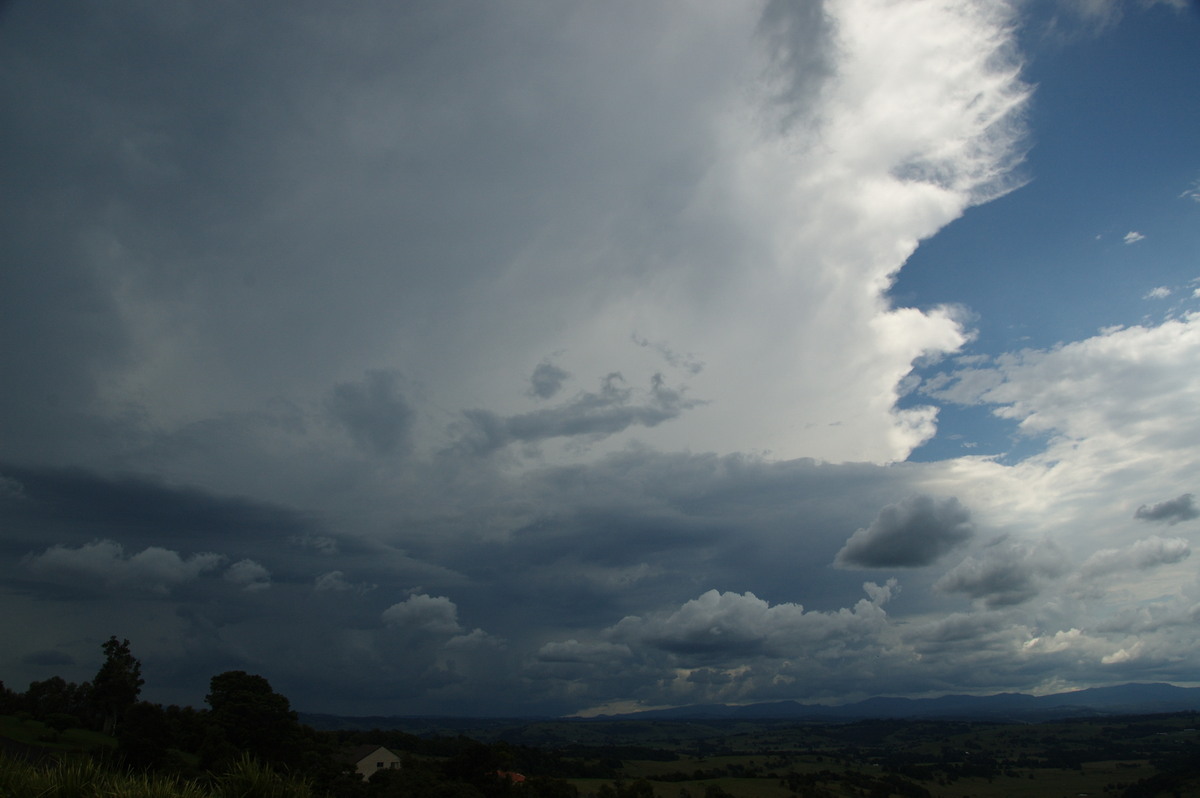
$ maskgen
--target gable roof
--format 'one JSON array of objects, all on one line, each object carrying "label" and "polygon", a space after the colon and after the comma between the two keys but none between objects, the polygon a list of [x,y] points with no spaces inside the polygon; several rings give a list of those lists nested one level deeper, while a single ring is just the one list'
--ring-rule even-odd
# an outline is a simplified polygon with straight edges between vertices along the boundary
[{"label": "gable roof", "polygon": [[382,750],[393,756],[398,756],[383,746],[376,744],[363,744],[344,750],[341,757],[342,761],[352,764],[357,764],[372,755],[377,751]]}]

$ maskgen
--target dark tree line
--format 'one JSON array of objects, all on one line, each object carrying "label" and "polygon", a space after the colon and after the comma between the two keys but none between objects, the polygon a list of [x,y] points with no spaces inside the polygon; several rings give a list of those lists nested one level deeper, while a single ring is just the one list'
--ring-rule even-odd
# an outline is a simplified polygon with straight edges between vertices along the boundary
[{"label": "dark tree line", "polygon": [[84,727],[114,735],[124,713],[136,703],[143,683],[140,661],[132,656],[129,641],[112,637],[101,646],[106,658],[92,681],[76,684],[55,676],[45,680],[32,682],[25,693],[17,693],[7,688],[0,681],[0,710],[6,714],[24,713],[53,727]]},{"label": "dark tree line", "polygon": [[23,694],[0,685],[0,713],[28,717],[61,731],[70,728],[88,728],[117,738],[117,756],[128,766],[144,769],[187,769],[188,755],[198,756],[201,769],[220,768],[246,754],[279,768],[300,771],[333,770],[331,752],[324,750],[316,732],[300,724],[286,697],[275,692],[264,677],[231,670],[211,678],[207,710],[155,704],[139,700],[142,686],[141,663],[131,652],[129,641],[112,636],[102,646],[104,660],[92,681],[77,685],[58,676],[32,682]]},{"label": "dark tree line", "polygon": [[[338,798],[387,798],[391,796],[443,798],[499,798],[518,794],[523,798],[577,798],[576,788],[557,776],[569,770],[556,753],[502,743],[488,746],[465,737],[427,740],[395,731],[353,732],[320,732],[300,723],[287,698],[276,692],[264,676],[231,670],[212,677],[203,709],[161,705],[139,700],[143,680],[140,661],[131,654],[129,641],[113,637],[103,644],[104,661],[92,682],[73,684],[57,676],[31,683],[26,693],[16,693],[0,684],[0,714],[26,716],[60,730],[83,727],[109,734],[116,739],[115,765],[136,770],[170,772],[203,780],[207,774],[220,773],[248,757],[282,773],[305,778],[315,789],[313,793]],[[384,745],[405,755],[404,768],[376,773],[367,783],[338,754],[347,748],[362,742]],[[538,771],[519,785],[501,773]]]}]

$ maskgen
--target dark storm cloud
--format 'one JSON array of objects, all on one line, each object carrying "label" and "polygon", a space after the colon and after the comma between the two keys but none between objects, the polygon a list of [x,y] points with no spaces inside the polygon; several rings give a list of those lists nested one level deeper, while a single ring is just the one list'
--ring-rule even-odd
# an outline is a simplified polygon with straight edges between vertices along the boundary
[{"label": "dark storm cloud", "polygon": [[804,460],[778,462],[742,455],[666,453],[634,448],[608,456],[588,465],[542,468],[497,488],[497,502],[465,517],[475,529],[486,529],[510,511],[514,518],[503,534],[464,537],[439,531],[404,540],[407,553],[425,562],[437,562],[468,578],[466,583],[443,588],[461,606],[484,614],[474,622],[491,630],[526,617],[519,607],[535,607],[539,623],[571,627],[608,624],[664,600],[682,602],[716,585],[725,591],[754,589],[781,601],[809,600],[813,596],[859,594],[861,579],[850,572],[826,567],[843,541],[848,511],[853,524],[867,524],[869,506],[882,506],[910,492],[907,469],[885,469],[863,464],[831,465]]},{"label": "dark storm cloud", "polygon": [[1164,521],[1171,525],[1200,517],[1200,510],[1193,504],[1193,494],[1186,493],[1174,499],[1162,502],[1151,506],[1143,505],[1139,506],[1135,512],[1134,517],[1138,519],[1150,521]]},{"label": "dark storm cloud", "polygon": [[568,402],[559,406],[507,417],[485,410],[472,410],[464,413],[467,419],[458,438],[457,449],[476,454],[489,454],[513,442],[534,443],[552,438],[583,436],[601,438],[620,432],[632,426],[652,427],[675,418],[700,402],[685,397],[682,390],[668,388],[661,375],[655,375],[648,393],[640,397],[643,403],[634,403],[634,390],[624,386],[624,378],[615,372],[603,378],[599,391],[581,393]]},{"label": "dark storm cloud", "polygon": [[60,542],[76,544],[103,538],[117,540],[127,546],[159,545],[166,541],[204,547],[219,541],[244,541],[277,546],[292,536],[304,536],[320,529],[300,512],[242,498],[223,496],[135,476],[109,477],[83,470],[8,466],[0,466],[5,477],[22,485],[19,501],[0,502],[0,517],[4,520],[7,533],[2,541],[9,551],[25,553],[52,534]]},{"label": "dark storm cloud", "polygon": [[368,452],[380,455],[392,454],[406,449],[414,413],[410,405],[397,390],[398,375],[392,372],[374,370],[366,373],[362,382],[336,384],[328,404],[330,412],[345,429],[357,445]]},{"label": "dark storm cloud", "polygon": [[535,368],[530,380],[531,384],[530,393],[534,396],[541,399],[549,399],[559,392],[566,379],[570,376],[568,372],[548,362],[543,362]]},{"label": "dark storm cloud", "polygon": [[838,553],[835,562],[839,567],[878,568],[910,568],[930,565],[951,550],[967,541],[973,533],[969,511],[954,497],[939,499],[929,496],[916,496],[899,503],[885,507],[868,527],[857,530]]}]

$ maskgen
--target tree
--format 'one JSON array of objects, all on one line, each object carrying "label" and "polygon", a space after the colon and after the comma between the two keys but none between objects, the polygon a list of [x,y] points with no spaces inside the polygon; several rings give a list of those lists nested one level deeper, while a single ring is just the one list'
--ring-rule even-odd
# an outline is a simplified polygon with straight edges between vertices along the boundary
[{"label": "tree", "polygon": [[228,671],[211,678],[210,692],[205,699],[211,708],[211,719],[222,740],[234,750],[251,754],[273,764],[295,766],[300,760],[306,742],[303,730],[286,697],[275,692],[264,677],[240,671]]},{"label": "tree", "polygon": [[166,762],[171,740],[171,730],[168,724],[165,711],[161,706],[147,702],[138,702],[126,709],[118,736],[118,750],[126,765],[135,769],[150,770],[162,767]]},{"label": "tree", "polygon": [[0,714],[14,714],[22,709],[21,695],[6,687],[2,681],[0,681]]},{"label": "tree", "polygon": [[90,707],[91,685],[85,682],[82,686],[67,682],[60,677],[55,676],[46,680],[31,682],[27,691],[21,699],[24,708],[32,717],[41,720],[52,714],[66,714],[78,716],[85,714]]},{"label": "tree", "polygon": [[144,681],[141,677],[141,662],[131,654],[128,638],[120,642],[112,635],[102,646],[106,658],[93,680],[91,691],[92,702],[100,716],[102,732],[113,735],[123,713],[137,702]]}]

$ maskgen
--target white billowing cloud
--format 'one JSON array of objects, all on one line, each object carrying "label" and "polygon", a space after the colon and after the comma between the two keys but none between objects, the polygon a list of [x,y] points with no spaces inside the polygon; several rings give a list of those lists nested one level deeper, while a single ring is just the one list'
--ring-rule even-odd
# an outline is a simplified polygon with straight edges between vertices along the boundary
[{"label": "white billowing cloud", "polygon": [[1136,660],[1141,657],[1145,646],[1142,641],[1138,641],[1128,648],[1120,648],[1115,652],[1102,658],[1101,662],[1107,665],[1128,663]]},{"label": "white billowing cloud", "polygon": [[[1019,430],[1029,435],[1050,435],[1047,450],[1008,472],[1018,476],[1028,474],[1036,496],[1067,499],[1064,489],[1090,490],[1097,496],[1118,496],[1141,484],[1132,479],[1146,479],[1144,490],[1157,491],[1173,484],[1186,485],[1192,455],[1200,445],[1200,426],[1192,409],[1200,400],[1200,314],[1192,314],[1151,327],[1138,326],[1108,329],[1093,337],[1044,350],[1028,350],[999,357],[991,368],[969,368],[932,383],[930,395],[964,404],[991,404],[995,415],[1017,422]],[[963,461],[962,470],[988,470],[985,463]],[[1031,474],[1042,473],[1037,479],[1045,489],[1053,484],[1054,494],[1037,491]],[[1125,464],[1118,478],[1110,472],[1117,463]]]},{"label": "white billowing cloud", "polygon": [[1125,571],[1143,570],[1160,565],[1177,563],[1187,558],[1191,554],[1189,542],[1182,538],[1165,539],[1157,536],[1153,536],[1139,541],[1124,549],[1103,549],[1090,556],[1080,567],[1081,577],[1090,578]]},{"label": "white billowing cloud", "polygon": [[929,565],[954,548],[966,542],[973,532],[969,511],[954,497],[940,499],[930,496],[917,496],[884,508],[870,526],[857,530],[837,554],[836,563],[842,567],[876,568],[917,567]]},{"label": "white billowing cloud", "polygon": [[271,573],[259,563],[249,559],[243,559],[229,566],[224,575],[225,580],[242,587],[243,590],[250,591],[262,590],[271,586]]},{"label": "white billowing cloud", "polygon": [[1123,238],[1123,242],[1127,245],[1136,243],[1142,241],[1145,237],[1142,233],[1135,231],[1129,231]]},{"label": "white billowing cloud", "polygon": [[430,596],[426,594],[415,594],[404,601],[394,604],[383,611],[381,618],[386,625],[403,629],[416,630],[438,635],[452,635],[461,631],[457,616],[457,606],[449,598],[442,596]]},{"label": "white billowing cloud", "polygon": [[871,582],[863,585],[870,598],[860,600],[854,607],[831,612],[806,612],[801,604],[792,603],[770,604],[749,592],[741,594],[711,590],[668,613],[627,617],[610,630],[613,640],[648,646],[687,658],[731,660],[746,656],[793,657],[808,654],[819,657],[822,644],[827,647],[823,654],[879,644],[888,617],[882,607],[898,589],[892,579],[884,587]]},{"label": "white billowing cloud", "polygon": [[1172,294],[1172,290],[1170,288],[1163,286],[1158,286],[1147,292],[1143,297],[1145,299],[1164,299],[1168,297]]},{"label": "white billowing cloud", "polygon": [[99,540],[74,548],[56,544],[41,554],[27,557],[24,564],[37,575],[54,577],[79,577],[99,581],[112,586],[132,588],[165,594],[173,587],[197,578],[203,573],[218,568],[225,558],[215,553],[201,553],[183,557],[177,552],[153,546],[132,555],[126,555],[122,545],[110,540]]}]

